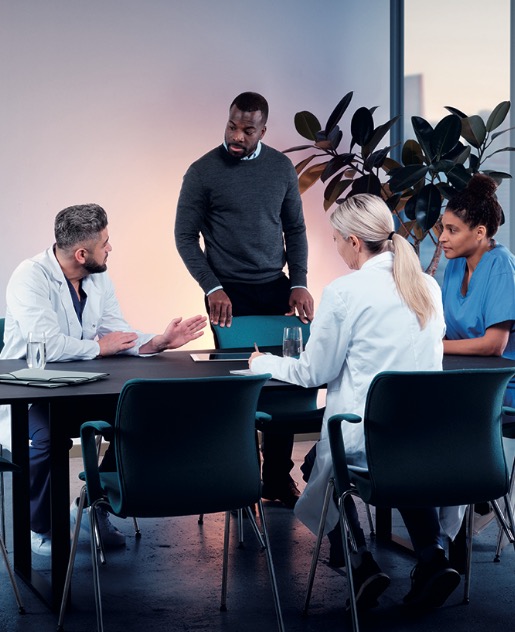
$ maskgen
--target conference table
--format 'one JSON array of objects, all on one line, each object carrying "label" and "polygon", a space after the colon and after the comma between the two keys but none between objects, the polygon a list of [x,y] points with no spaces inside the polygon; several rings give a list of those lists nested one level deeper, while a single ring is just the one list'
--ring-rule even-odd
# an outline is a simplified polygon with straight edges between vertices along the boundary
[{"label": "conference table", "polygon": [[[174,350],[157,355],[144,357],[123,355],[84,361],[48,363],[46,369],[54,370],[107,373],[109,377],[96,381],[49,389],[40,387],[0,383],[0,404],[11,404],[12,461],[20,465],[22,472],[13,476],[13,560],[16,573],[55,611],[59,608],[70,550],[69,479],[69,456],[70,438],[79,436],[80,423],[89,419],[112,419],[118,397],[125,382],[134,378],[167,378],[208,377],[229,375],[231,370],[247,368],[247,361],[195,362],[190,355],[193,351]],[[50,458],[52,547],[50,561],[50,572],[37,570],[33,567],[30,543],[28,404],[48,405],[50,424]],[[0,375],[27,367],[25,360],[0,360]],[[267,383],[267,388],[285,384],[272,380]]]},{"label": "conference table", "polygon": [[[79,436],[80,423],[88,419],[108,419],[113,416],[118,397],[125,382],[134,378],[167,378],[208,377],[229,375],[231,370],[247,368],[247,361],[195,362],[191,357],[192,350],[175,350],[157,355],[144,357],[122,355],[85,361],[47,364],[47,369],[107,373],[109,377],[97,381],[50,389],[33,386],[0,383],[0,404],[11,404],[12,460],[20,466],[22,471],[13,477],[13,546],[14,566],[17,573],[52,609],[57,610],[60,604],[70,549],[70,533],[69,450],[70,438]],[[48,406],[50,422],[50,457],[52,548],[50,572],[37,570],[33,567],[30,541],[28,407],[29,403]],[[444,356],[444,369],[481,368],[508,366],[515,366],[515,362],[501,358],[454,356]],[[376,528],[378,536],[384,539],[391,539],[391,518],[388,512],[378,512]],[[26,367],[25,360],[0,360],[0,373],[8,373]],[[264,388],[284,387],[284,383],[270,379]]]}]

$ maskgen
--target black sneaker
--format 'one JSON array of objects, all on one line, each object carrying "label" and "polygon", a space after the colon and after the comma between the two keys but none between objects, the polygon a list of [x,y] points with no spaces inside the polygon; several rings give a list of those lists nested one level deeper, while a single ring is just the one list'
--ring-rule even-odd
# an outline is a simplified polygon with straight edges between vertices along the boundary
[{"label": "black sneaker", "polygon": [[450,564],[443,549],[438,549],[430,562],[426,563],[418,563],[413,569],[411,573],[411,591],[404,597],[403,601],[407,606],[419,608],[436,608],[442,606],[447,599],[460,583],[460,575]]},{"label": "black sneaker", "polygon": [[391,580],[385,573],[383,573],[369,551],[365,551],[362,555],[362,561],[358,568],[352,568],[356,603],[358,608],[363,610],[372,608],[378,605],[377,599],[388,587]]},{"label": "black sneaker", "polygon": [[279,501],[288,508],[293,509],[295,506],[300,496],[300,492],[294,480],[290,479],[286,484],[279,486],[271,486],[264,483],[262,487],[262,498],[265,499],[274,501],[275,499]]},{"label": "black sneaker", "polygon": [[340,523],[338,522],[335,528],[327,534],[330,544],[330,549],[328,565],[333,568],[341,568],[346,566]]}]

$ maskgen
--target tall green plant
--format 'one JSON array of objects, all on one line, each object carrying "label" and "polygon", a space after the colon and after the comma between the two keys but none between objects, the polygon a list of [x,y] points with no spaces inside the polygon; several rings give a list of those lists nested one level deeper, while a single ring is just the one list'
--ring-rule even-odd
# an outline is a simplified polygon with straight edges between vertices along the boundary
[{"label": "tall green plant", "polygon": [[307,111],[297,112],[294,121],[297,132],[313,144],[301,145],[285,150],[286,153],[310,149],[315,150],[295,166],[298,175],[300,191],[303,193],[319,180],[326,184],[324,191],[324,209],[327,210],[343,196],[366,192],[389,198],[379,173],[384,169],[391,146],[376,148],[400,117],[395,117],[376,128],[373,117],[376,108],[359,107],[353,115],[350,124],[351,134],[348,151],[340,152],[339,148],[345,135],[338,125],[352,99],[353,93],[349,92],[341,100],[328,118],[324,129],[315,115]]},{"label": "tall green plant", "polygon": [[487,154],[492,142],[511,127],[494,133],[504,121],[510,109],[510,101],[499,102],[485,122],[479,115],[468,116],[450,105],[446,109],[450,112],[434,128],[422,117],[411,117],[415,139],[409,139],[403,144],[400,163],[389,157],[392,147],[388,146],[378,149],[379,144],[400,117],[396,116],[385,123],[376,127],[373,118],[376,108],[358,108],[351,117],[349,151],[338,151],[344,136],[339,124],[351,101],[353,93],[349,92],[338,104],[329,117],[324,128],[312,113],[305,111],[295,114],[295,126],[298,133],[313,143],[287,149],[285,153],[306,150],[315,150],[296,165],[301,194],[320,179],[324,184],[324,209],[328,210],[331,206],[356,193],[367,192],[382,196],[396,218],[399,232],[408,238],[418,251],[422,241],[429,236],[436,248],[427,271],[434,274],[440,258],[439,237],[439,221],[444,201],[465,187],[473,174],[480,171],[489,175],[498,182],[511,176],[507,173],[482,169],[483,163],[495,154],[515,149],[507,146]]}]

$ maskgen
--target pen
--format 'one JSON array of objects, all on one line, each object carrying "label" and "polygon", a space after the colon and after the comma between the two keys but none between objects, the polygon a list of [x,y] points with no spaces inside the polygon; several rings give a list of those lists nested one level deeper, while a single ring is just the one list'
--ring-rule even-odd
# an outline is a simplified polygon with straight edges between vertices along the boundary
[{"label": "pen", "polygon": [[259,352],[259,347],[258,349],[257,343],[254,343],[254,347],[256,352]]}]

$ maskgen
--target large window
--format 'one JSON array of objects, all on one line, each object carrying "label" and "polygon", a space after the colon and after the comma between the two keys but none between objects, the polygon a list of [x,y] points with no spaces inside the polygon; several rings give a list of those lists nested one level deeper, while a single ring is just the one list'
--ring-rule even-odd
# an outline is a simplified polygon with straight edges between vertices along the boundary
[{"label": "large window", "polygon": [[[405,40],[404,57],[405,80],[404,85],[404,138],[415,138],[411,126],[411,116],[418,115],[435,124],[449,113],[444,106],[451,106],[470,116],[479,114],[484,120],[499,102],[510,100],[510,0],[491,0],[486,4],[481,0],[432,0],[431,4],[424,0],[408,0],[404,5]],[[497,191],[506,216],[506,224],[502,226],[498,234],[499,241],[509,246],[509,218],[510,212],[509,193],[510,181],[505,179]],[[482,168],[510,173],[510,152],[500,152],[482,164]],[[510,144],[510,132],[496,138],[487,154]],[[496,132],[510,128],[509,116]]]}]

